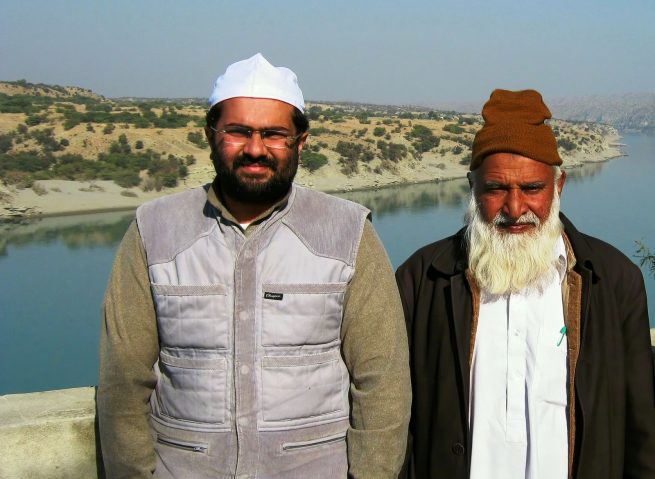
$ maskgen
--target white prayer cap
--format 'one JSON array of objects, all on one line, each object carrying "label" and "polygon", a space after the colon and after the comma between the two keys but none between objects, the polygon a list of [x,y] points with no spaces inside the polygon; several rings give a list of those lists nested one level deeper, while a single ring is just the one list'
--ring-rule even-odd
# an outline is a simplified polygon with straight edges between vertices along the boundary
[{"label": "white prayer cap", "polygon": [[210,96],[208,100],[209,108],[220,102],[230,98],[239,97],[266,98],[278,100],[288,103],[304,112],[304,100],[303,95],[299,87],[296,75],[290,69],[283,67],[274,67],[259,53],[247,59],[231,64],[226,70],[215,82]]}]

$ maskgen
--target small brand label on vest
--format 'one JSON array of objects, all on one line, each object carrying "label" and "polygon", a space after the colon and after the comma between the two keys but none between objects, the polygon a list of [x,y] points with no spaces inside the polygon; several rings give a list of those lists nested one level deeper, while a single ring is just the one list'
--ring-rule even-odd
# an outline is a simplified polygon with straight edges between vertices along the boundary
[{"label": "small brand label on vest", "polygon": [[265,292],[264,295],[264,299],[277,300],[279,300],[278,301],[283,299],[283,294],[281,293]]}]

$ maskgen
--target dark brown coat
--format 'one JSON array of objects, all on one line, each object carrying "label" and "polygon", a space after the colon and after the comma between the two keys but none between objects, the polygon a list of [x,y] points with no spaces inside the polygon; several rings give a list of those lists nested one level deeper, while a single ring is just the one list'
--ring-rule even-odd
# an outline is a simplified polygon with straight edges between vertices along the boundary
[{"label": "dark brown coat", "polygon": [[[640,270],[619,251],[604,242],[581,233],[562,215],[562,220],[576,260],[573,270],[581,279],[581,298],[579,306],[580,344],[575,376],[575,441],[572,458],[573,479],[655,478],[655,392],[645,288]],[[407,463],[408,476],[421,479],[430,478],[464,479],[469,477],[470,454],[467,420],[469,396],[469,358],[474,316],[471,286],[466,277],[467,262],[463,231],[418,250],[396,271],[407,322],[412,373],[413,402]]]}]

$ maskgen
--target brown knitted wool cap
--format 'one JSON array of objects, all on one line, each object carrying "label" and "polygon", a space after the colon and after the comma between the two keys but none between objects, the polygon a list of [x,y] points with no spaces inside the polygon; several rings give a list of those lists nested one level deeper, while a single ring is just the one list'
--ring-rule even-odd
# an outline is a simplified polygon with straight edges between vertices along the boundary
[{"label": "brown knitted wool cap", "polygon": [[514,153],[551,165],[561,165],[562,161],[558,153],[556,140],[551,128],[543,122],[551,117],[551,113],[544,103],[541,94],[534,90],[512,91],[497,89],[492,92],[489,101],[483,106],[482,115],[485,122],[474,138],[470,170],[474,170],[480,166],[486,156],[496,153]]}]

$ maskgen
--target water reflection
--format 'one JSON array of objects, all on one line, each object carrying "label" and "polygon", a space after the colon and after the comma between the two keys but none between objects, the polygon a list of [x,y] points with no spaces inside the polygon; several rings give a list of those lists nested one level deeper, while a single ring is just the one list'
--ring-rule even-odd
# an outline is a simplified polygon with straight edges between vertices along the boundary
[{"label": "water reflection", "polygon": [[[134,210],[128,211],[30,219],[24,219],[11,223],[0,223],[0,257],[8,255],[7,246],[26,247],[36,244],[50,244],[58,242],[73,250],[85,248],[102,247],[116,247],[122,238],[129,224],[134,219]],[[378,219],[397,212],[418,212],[437,209],[441,206],[451,208],[463,208],[468,199],[469,187],[466,179],[460,178],[455,180],[395,186],[372,190],[339,193],[337,196],[362,204],[374,212],[374,216]],[[600,175],[610,162],[585,163],[580,167],[567,170],[567,183],[583,183]]]},{"label": "water reflection", "polygon": [[441,206],[458,207],[467,202],[469,190],[467,179],[456,179],[450,181],[423,183],[382,188],[378,190],[359,191],[337,194],[341,197],[361,204],[372,210],[377,218],[396,212],[400,210],[414,212],[437,208]]},{"label": "water reflection", "polygon": [[49,244],[60,243],[73,250],[98,247],[115,247],[121,240],[129,224],[134,217],[134,211],[118,212],[43,218],[37,219],[26,219],[13,223],[0,223],[0,256],[7,256],[9,246],[19,247],[29,247],[35,244]]},{"label": "water reflection", "polygon": [[602,171],[608,164],[608,162],[594,162],[592,163],[586,163],[579,167],[574,168],[566,170],[567,177],[566,181],[576,183],[590,180],[599,175]]},{"label": "water reflection", "polygon": [[[467,179],[460,178],[447,181],[423,183],[387,187],[375,190],[356,191],[336,194],[341,197],[361,204],[373,211],[376,218],[380,218],[397,211],[416,212],[433,209],[443,206],[455,208],[463,207],[468,199],[470,190]],[[601,174],[608,162],[585,163],[581,166],[567,170],[567,181],[574,183],[589,181]]]}]

